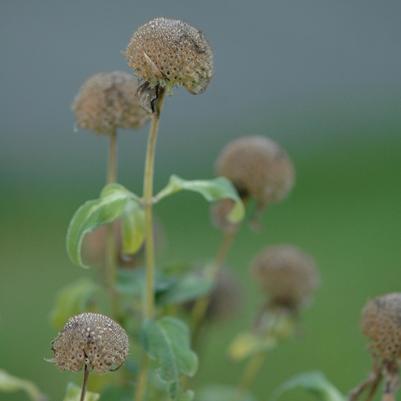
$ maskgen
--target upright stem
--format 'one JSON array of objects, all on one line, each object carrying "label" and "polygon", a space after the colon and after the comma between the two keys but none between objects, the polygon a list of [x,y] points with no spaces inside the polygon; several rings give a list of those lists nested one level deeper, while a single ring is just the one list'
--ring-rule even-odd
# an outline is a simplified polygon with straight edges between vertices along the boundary
[{"label": "upright stem", "polygon": [[[118,301],[115,289],[116,273],[117,269],[116,260],[116,240],[113,222],[107,225],[106,232],[106,275],[107,285],[110,296],[113,316],[117,318],[118,310]],[[107,184],[110,184],[116,181],[117,177],[117,132],[114,128],[110,135],[109,151],[107,171]]]},{"label": "upright stem", "polygon": [[[235,238],[238,229],[232,230],[234,231],[225,232],[222,241],[212,264],[210,274],[214,283],[221,269],[224,264],[225,260]],[[193,337],[196,338],[201,325],[205,317],[210,301],[210,296],[205,296],[197,300],[194,306],[192,314],[192,325]]]},{"label": "upright stem", "polygon": [[155,105],[155,111],[153,111],[147,146],[147,149],[145,165],[143,197],[145,213],[145,249],[146,271],[146,298],[144,314],[146,319],[151,319],[154,315],[154,247],[153,224],[153,207],[152,203],[153,199],[154,163],[155,157],[155,152],[161,112],[165,92],[164,89],[160,89],[160,93]]},{"label": "upright stem", "polygon": [[115,182],[117,178],[117,132],[115,128],[111,133],[110,136],[109,151],[108,158],[107,179],[107,184],[109,184]]},{"label": "upright stem", "polygon": [[[146,272],[146,298],[144,308],[144,315],[145,319],[152,319],[155,313],[154,298],[154,271],[155,267],[153,225],[153,191],[154,169],[155,152],[161,111],[165,94],[165,90],[161,88],[154,106],[148,140],[145,165],[143,197],[145,213],[145,250]],[[148,378],[149,362],[148,358],[145,353],[142,359],[141,369],[135,390],[134,401],[143,401],[146,391]]]},{"label": "upright stem", "polygon": [[85,363],[84,371],[84,375],[81,392],[80,401],[84,401],[85,399],[86,392],[88,379],[89,375],[89,370],[87,365]]}]

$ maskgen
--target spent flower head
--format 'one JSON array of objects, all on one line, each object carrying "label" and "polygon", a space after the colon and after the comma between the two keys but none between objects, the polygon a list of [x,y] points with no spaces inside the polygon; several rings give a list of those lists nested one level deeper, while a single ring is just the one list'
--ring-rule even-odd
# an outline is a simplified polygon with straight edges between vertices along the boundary
[{"label": "spent flower head", "polygon": [[379,356],[383,361],[392,362],[401,359],[401,293],[389,293],[368,301],[363,310],[361,323],[363,332],[370,340],[370,347],[373,354]]},{"label": "spent flower head", "polygon": [[318,273],[313,258],[306,254],[296,247],[291,245],[278,245],[265,248],[254,260],[251,266],[252,273],[268,296],[269,300],[269,306],[274,307],[284,308],[292,311],[296,311],[310,300],[319,283]]},{"label": "spent flower head", "polygon": [[182,21],[164,18],[156,18],[138,28],[131,38],[125,53],[129,66],[135,69],[137,75],[152,86],[158,86],[170,88],[176,85],[183,86],[192,94],[198,94],[204,91],[208,85],[213,75],[213,55],[211,47],[201,31]]},{"label": "spent flower head", "polygon": [[260,207],[283,200],[292,188],[294,183],[294,169],[292,163],[287,154],[280,146],[271,139],[261,136],[244,136],[236,139],[227,144],[220,154],[216,162],[216,170],[217,174],[225,177],[231,181],[238,191],[241,197],[245,199],[249,197],[254,198]]},{"label": "spent flower head", "polygon": [[115,130],[119,128],[139,128],[144,125],[151,115],[141,106],[138,96],[138,83],[136,78],[127,73],[118,71],[108,73],[99,73],[92,76],[83,84],[72,105],[72,109],[75,114],[76,122],[77,126],[83,129],[87,129],[100,134],[110,134]]},{"label": "spent flower head", "polygon": [[52,349],[54,353],[54,362],[60,369],[72,371],[79,371],[85,366],[90,370],[101,373],[118,369],[124,362],[128,354],[129,344],[127,335],[124,329],[114,321],[105,315],[94,313],[83,313],[73,317],[68,320],[63,329],[52,342]]}]

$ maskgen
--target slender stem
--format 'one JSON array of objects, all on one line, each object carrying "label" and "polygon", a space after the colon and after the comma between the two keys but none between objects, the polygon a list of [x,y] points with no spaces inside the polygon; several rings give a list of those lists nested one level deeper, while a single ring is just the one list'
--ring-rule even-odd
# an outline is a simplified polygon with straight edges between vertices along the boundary
[{"label": "slender stem", "polygon": [[[117,270],[116,259],[116,242],[114,224],[111,223],[107,225],[106,232],[106,274],[107,286],[110,296],[113,316],[116,318],[118,313],[118,298],[115,289],[116,274]],[[110,135],[108,162],[107,171],[107,184],[110,184],[116,181],[117,177],[117,132],[114,128]]]},{"label": "slender stem", "polygon": [[151,319],[154,314],[154,247],[153,224],[153,204],[152,206],[153,194],[154,165],[156,145],[160,119],[160,114],[165,92],[162,88],[155,106],[155,111],[153,112],[149,134],[147,148],[144,177],[144,186],[143,195],[145,214],[145,249],[146,271],[146,298],[144,314],[147,319]]},{"label": "slender stem", "polygon": [[[232,230],[234,231],[225,232],[223,238],[213,262],[211,266],[210,275],[214,283],[215,282],[222,267],[235,238],[236,234],[238,230]],[[192,315],[192,320],[191,324],[193,333],[193,337],[196,338],[199,330],[204,320],[210,301],[210,295],[199,298],[196,302],[193,308]]]},{"label": "slender stem", "polygon": [[86,392],[88,379],[89,375],[89,370],[87,364],[85,364],[84,371],[84,375],[81,392],[80,401],[84,401],[85,399]]},{"label": "slender stem", "polygon": [[376,372],[375,377],[371,385],[366,401],[371,401],[373,400],[376,393],[379,385],[382,379],[382,375],[381,372]]},{"label": "slender stem", "polygon": [[[145,213],[145,250],[146,272],[146,297],[144,307],[144,315],[145,319],[152,319],[155,313],[154,298],[154,270],[155,268],[153,224],[153,191],[154,169],[155,152],[161,112],[165,94],[165,90],[161,88],[157,98],[152,116],[148,140],[145,165],[143,198]],[[149,362],[148,357],[144,353],[143,359],[134,397],[134,401],[142,401],[146,392],[148,378]]]},{"label": "slender stem", "polygon": [[115,129],[111,132],[110,137],[109,149],[108,158],[107,179],[107,183],[109,184],[115,182],[117,178],[117,130]]},{"label": "slender stem", "polygon": [[248,390],[253,383],[258,373],[262,367],[264,363],[266,357],[266,353],[258,353],[253,355],[245,367],[237,388],[237,393],[236,400],[240,400],[246,390]]}]

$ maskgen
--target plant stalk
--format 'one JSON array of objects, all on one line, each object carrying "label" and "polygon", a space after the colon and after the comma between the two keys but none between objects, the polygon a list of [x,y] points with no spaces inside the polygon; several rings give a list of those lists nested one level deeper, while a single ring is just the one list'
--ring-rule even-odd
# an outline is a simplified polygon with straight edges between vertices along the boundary
[{"label": "plant stalk", "polygon": [[[144,310],[144,315],[145,319],[152,319],[155,313],[154,288],[154,274],[155,267],[154,246],[153,223],[153,192],[154,170],[155,153],[160,119],[160,114],[162,109],[165,93],[165,89],[161,88],[159,90],[158,97],[155,102],[154,109],[152,116],[148,139],[145,164],[143,197],[145,216],[145,251],[146,273],[146,288]],[[148,378],[149,362],[147,355],[144,354],[140,373],[135,391],[134,401],[143,401],[146,391]]]},{"label": "plant stalk", "polygon": [[87,388],[87,384],[89,376],[89,370],[87,364],[85,364],[84,371],[84,375],[81,392],[80,401],[84,401],[85,399],[86,392]]},{"label": "plant stalk", "polygon": [[[212,280],[215,284],[219,273],[224,264],[226,258],[235,238],[238,229],[232,230],[234,231],[225,232],[223,238],[213,262],[212,263],[210,273]],[[209,305],[210,301],[210,295],[207,295],[198,299],[195,304],[192,313],[192,320],[191,324],[194,338],[195,340],[206,315],[207,309]]]},{"label": "plant stalk", "polygon": [[[106,278],[107,286],[110,297],[113,317],[118,318],[118,298],[115,289],[116,274],[117,270],[116,259],[116,242],[114,224],[111,223],[106,226],[106,247],[105,251],[106,253],[105,257],[106,261]],[[115,128],[110,135],[109,151],[107,171],[107,185],[116,182],[117,176],[117,132]]]}]

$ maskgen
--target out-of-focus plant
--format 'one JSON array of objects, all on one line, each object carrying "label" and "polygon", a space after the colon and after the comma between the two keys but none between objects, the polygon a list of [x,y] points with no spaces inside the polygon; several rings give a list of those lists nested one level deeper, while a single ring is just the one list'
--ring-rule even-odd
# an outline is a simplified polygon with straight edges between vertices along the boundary
[{"label": "out-of-focus plant", "polygon": [[[51,313],[51,323],[60,331],[52,343],[53,362],[60,369],[76,372],[83,371],[82,387],[68,383],[64,401],[192,401],[253,401],[252,384],[263,365],[267,352],[295,334],[303,309],[309,304],[319,283],[319,277],[313,258],[293,245],[269,245],[251,262],[251,272],[262,292],[264,299],[250,329],[236,334],[227,350],[232,360],[246,362],[242,377],[232,386],[213,384],[203,387],[195,395],[191,379],[195,374],[202,354],[194,351],[193,343],[207,336],[208,323],[235,315],[242,292],[232,270],[226,266],[226,260],[241,227],[246,220],[253,229],[262,230],[260,218],[269,206],[285,199],[294,185],[295,171],[287,152],[271,139],[261,136],[245,136],[229,142],[216,159],[216,178],[191,180],[172,175],[164,187],[157,192],[153,188],[156,145],[164,102],[175,86],[181,86],[192,94],[204,93],[213,76],[213,52],[203,33],[185,22],[164,18],[157,18],[137,28],[130,40],[124,55],[137,77],[124,72],[98,73],[89,78],[81,88],[73,103],[77,127],[107,137],[109,141],[106,183],[97,197],[82,204],[71,218],[66,237],[67,254],[73,263],[84,268],[92,268],[87,276],[61,289]],[[221,243],[211,262],[203,261],[202,268],[194,268],[193,260],[173,267],[158,258],[156,246],[162,236],[153,216],[154,207],[167,198],[181,191],[189,191],[199,195],[212,204],[210,210],[212,222],[222,233]],[[373,374],[350,394],[350,401],[354,401],[366,390],[371,401],[381,379],[385,378],[384,401],[392,401],[397,388],[400,351],[400,294],[390,294],[367,303],[363,317],[363,331],[370,338],[374,365]],[[117,166],[117,147],[118,129],[140,129],[148,120],[150,124],[145,160],[142,194],[136,194],[118,183]],[[295,377],[280,387],[275,397],[300,386],[324,401],[344,401],[344,396],[319,373],[307,373]],[[0,392],[25,391],[33,401],[46,401],[45,397],[34,384],[0,371]],[[113,375],[100,375],[115,370]]]}]

